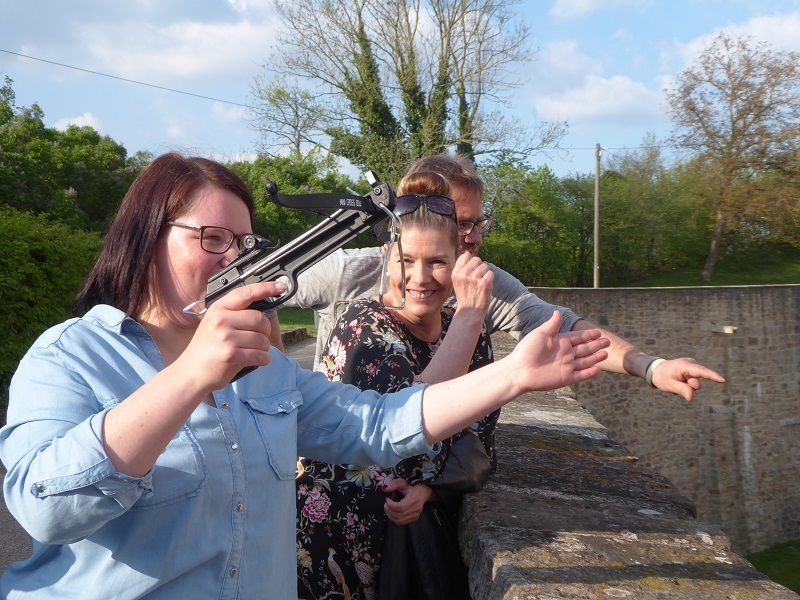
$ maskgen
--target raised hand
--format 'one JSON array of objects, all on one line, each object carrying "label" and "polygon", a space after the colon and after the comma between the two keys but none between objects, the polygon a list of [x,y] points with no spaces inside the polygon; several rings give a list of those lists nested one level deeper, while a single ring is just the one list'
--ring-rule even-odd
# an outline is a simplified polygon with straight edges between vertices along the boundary
[{"label": "raised hand", "polygon": [[600,373],[599,365],[609,354],[604,350],[610,343],[597,328],[559,334],[562,316],[556,311],[552,317],[522,339],[507,357],[457,378],[433,385],[426,389],[423,399],[423,421],[427,442],[432,443],[444,439],[528,391],[556,389],[586,380]]},{"label": "raised hand", "polygon": [[286,288],[283,284],[272,282],[261,282],[237,288],[213,303],[202,317],[194,334],[186,349],[175,362],[181,364],[182,371],[197,381],[206,383],[209,389],[217,389],[225,386],[242,368],[269,364],[270,337],[271,325],[264,313],[248,307],[255,301],[278,295]]},{"label": "raised hand", "polygon": [[457,301],[457,310],[473,310],[479,313],[483,320],[492,297],[493,275],[486,263],[476,256],[467,251],[459,255],[452,272],[452,282]]},{"label": "raised hand", "polygon": [[524,391],[537,391],[555,389],[586,380],[600,373],[600,369],[597,365],[609,356],[605,350],[609,345],[609,340],[602,337],[600,330],[592,329],[559,333],[562,320],[561,314],[556,311],[550,319],[523,338],[508,357],[515,364],[510,371],[516,378],[516,384]]}]

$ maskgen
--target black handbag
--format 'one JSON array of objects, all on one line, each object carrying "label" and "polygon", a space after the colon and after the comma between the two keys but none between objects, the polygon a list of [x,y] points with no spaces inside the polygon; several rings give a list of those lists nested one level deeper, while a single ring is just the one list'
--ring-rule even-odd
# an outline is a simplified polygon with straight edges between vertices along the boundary
[{"label": "black handbag", "polygon": [[456,521],[441,502],[432,501],[426,503],[418,519],[410,524],[399,526],[389,521],[386,529],[378,585],[378,600],[469,600],[468,570],[460,558]]},{"label": "black handbag", "polygon": [[418,519],[410,524],[399,526],[389,521],[385,533],[378,584],[378,600],[469,600],[468,571],[460,557],[458,538],[458,515],[462,493],[478,491],[484,486],[491,471],[491,462],[480,439],[474,432],[465,430],[452,440],[443,470],[437,478],[424,483],[434,489],[439,499],[425,503]]},{"label": "black handbag", "polygon": [[443,470],[438,477],[424,483],[438,492],[443,490],[460,493],[475,492],[483,488],[492,470],[491,462],[479,437],[473,431],[465,430],[453,438]]}]

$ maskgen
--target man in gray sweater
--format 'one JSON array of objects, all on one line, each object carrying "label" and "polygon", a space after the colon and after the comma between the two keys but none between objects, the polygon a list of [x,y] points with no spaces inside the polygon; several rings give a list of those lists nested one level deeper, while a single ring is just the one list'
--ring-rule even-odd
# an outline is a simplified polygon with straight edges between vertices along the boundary
[{"label": "man in gray sweater", "polygon": [[[549,304],[531,292],[516,278],[494,265],[490,265],[494,277],[492,301],[487,312],[487,331],[506,331],[517,340],[549,319],[555,309],[564,316],[562,331],[598,328],[612,342],[608,350],[609,357],[599,365],[606,371],[640,376],[655,387],[691,400],[702,379],[718,382],[724,381],[721,375],[689,358],[664,359],[647,354],[620,337],[580,317],[568,308]],[[301,274],[298,279],[298,292],[284,305],[315,309],[319,319],[315,362],[315,368],[336,319],[344,305],[353,299],[376,294],[382,265],[382,249],[376,247],[351,250],[338,250]],[[417,159],[407,172],[430,171],[438,172],[450,181],[458,216],[461,250],[477,254],[486,232],[491,227],[491,217],[483,212],[484,185],[471,162],[461,156],[434,155]]]}]

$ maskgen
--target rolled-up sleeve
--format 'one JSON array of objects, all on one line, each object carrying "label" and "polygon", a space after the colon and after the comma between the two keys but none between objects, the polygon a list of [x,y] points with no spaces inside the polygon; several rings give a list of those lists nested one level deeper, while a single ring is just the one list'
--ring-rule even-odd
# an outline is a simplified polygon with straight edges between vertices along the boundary
[{"label": "rolled-up sleeve", "polygon": [[390,394],[380,394],[371,390],[362,391],[351,385],[328,381],[321,373],[299,370],[299,381],[304,400],[298,414],[298,451],[301,456],[331,463],[370,464],[393,465],[405,458],[425,453],[433,448],[425,439],[422,420],[422,401],[426,385],[418,385]]},{"label": "rolled-up sleeve", "polygon": [[514,339],[519,340],[534,329],[548,320],[557,309],[563,316],[561,332],[570,331],[580,317],[569,308],[548,303],[530,291],[517,279],[510,274],[494,265],[489,264],[494,276],[493,295],[487,313],[488,329],[490,333],[496,331],[504,331],[510,334]]}]

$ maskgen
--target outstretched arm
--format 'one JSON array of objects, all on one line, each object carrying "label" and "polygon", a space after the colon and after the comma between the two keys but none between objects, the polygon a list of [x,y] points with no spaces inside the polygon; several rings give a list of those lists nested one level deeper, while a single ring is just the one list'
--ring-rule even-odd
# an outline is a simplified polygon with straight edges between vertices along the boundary
[{"label": "outstretched arm", "polygon": [[505,330],[517,339],[526,335],[543,321],[543,315],[558,309],[565,316],[562,328],[577,331],[599,329],[610,342],[608,350],[609,357],[599,365],[602,370],[646,378],[648,366],[652,366],[649,383],[660,390],[677,394],[688,401],[693,399],[694,392],[700,388],[703,379],[724,383],[724,378],[718,373],[698,363],[692,358],[680,358],[654,362],[658,357],[647,354],[617,335],[579,317],[569,309],[550,305],[532,293],[518,280],[498,267],[491,265],[494,275],[493,299],[488,310],[493,329]]},{"label": "outstretched arm", "polygon": [[483,367],[456,379],[433,385],[425,390],[422,407],[424,432],[428,442],[433,443],[453,434],[528,391],[556,389],[586,380],[599,374],[600,370],[597,364],[607,358],[606,348],[609,343],[597,329],[558,334],[562,319],[561,314],[555,311],[549,321],[537,328],[520,341],[511,353],[501,360]]},{"label": "outstretched arm", "polygon": [[608,358],[599,365],[602,370],[617,373],[629,374],[647,379],[648,366],[650,369],[650,383],[658,389],[678,395],[691,402],[694,392],[701,387],[703,379],[721,383],[726,380],[720,374],[688,357],[684,357],[666,360],[647,354],[622,338],[585,320],[580,320],[573,325],[572,331],[584,331],[599,329],[610,342],[608,350]]}]

